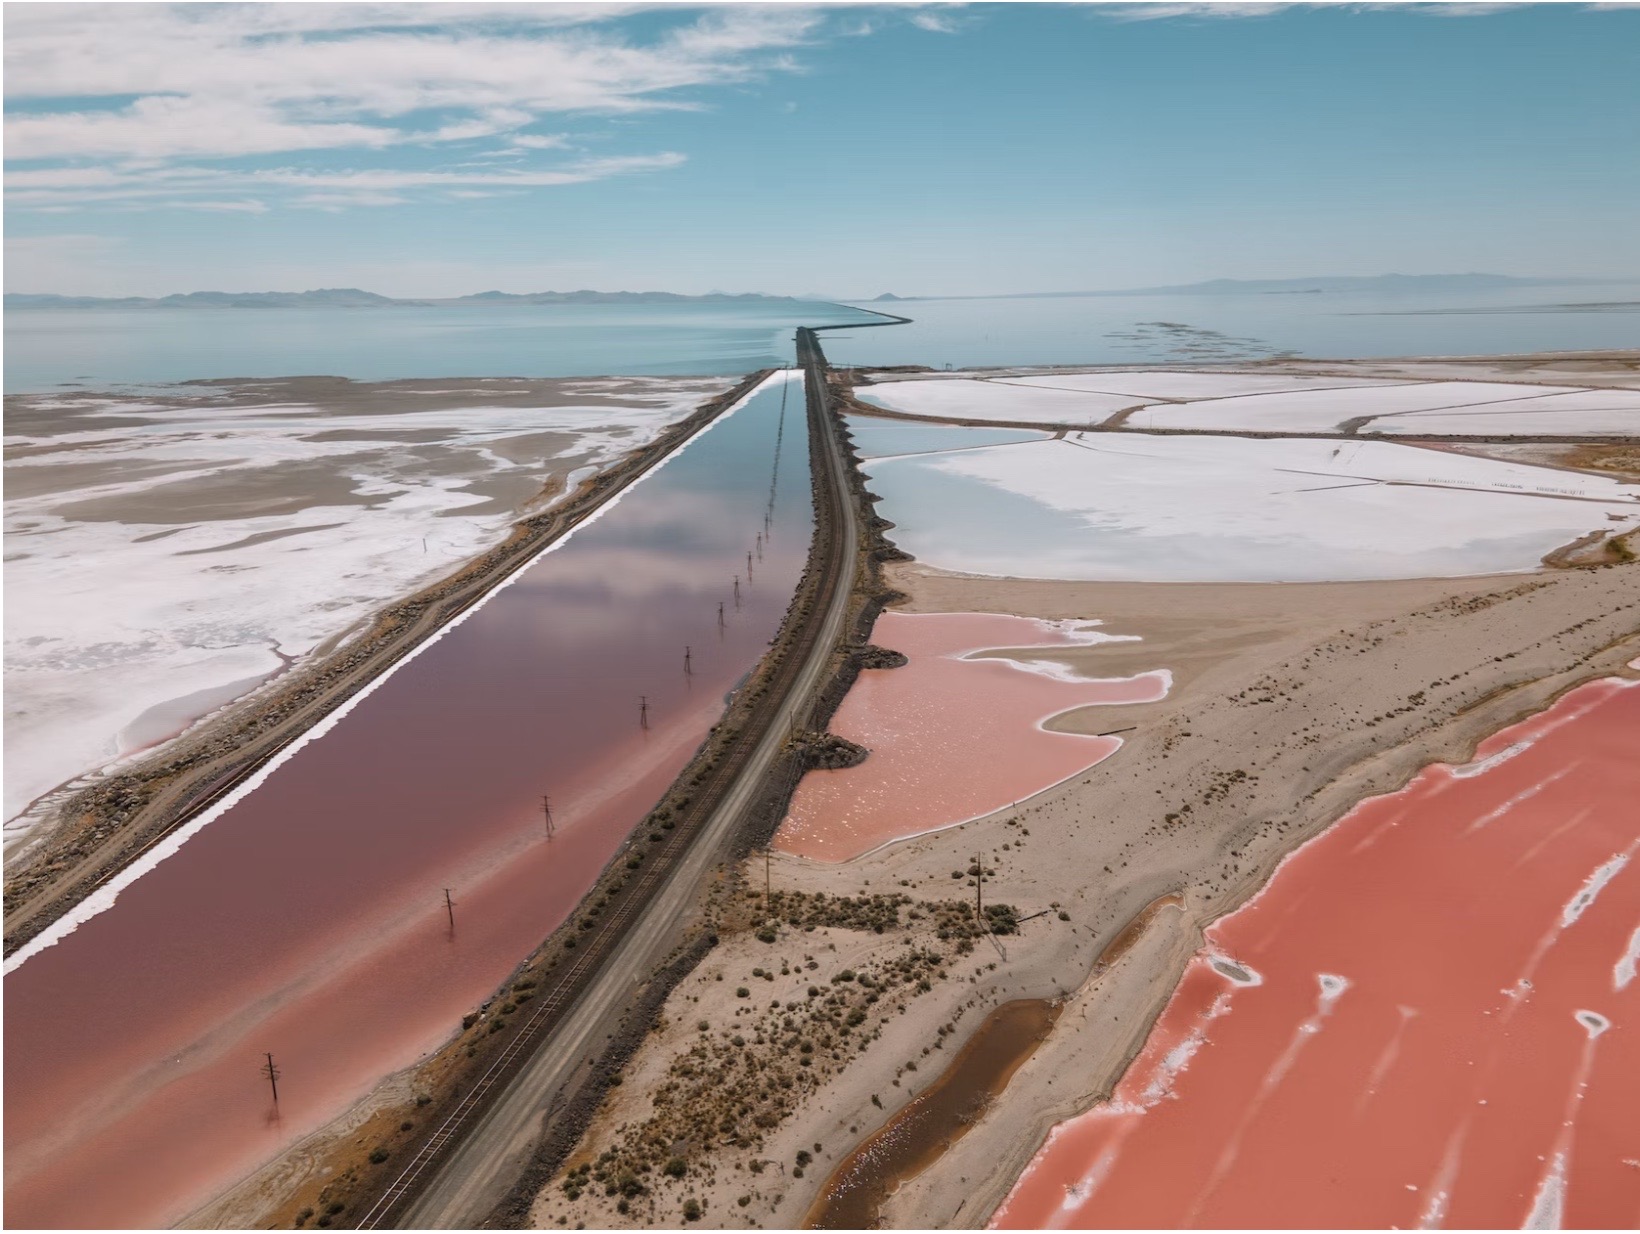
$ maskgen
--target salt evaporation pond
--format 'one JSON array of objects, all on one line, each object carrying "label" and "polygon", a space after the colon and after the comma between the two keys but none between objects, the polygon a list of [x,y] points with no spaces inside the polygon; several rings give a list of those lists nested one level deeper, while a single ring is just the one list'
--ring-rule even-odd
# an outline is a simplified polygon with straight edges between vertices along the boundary
[{"label": "salt evaporation pond", "polygon": [[1606,679],[1573,690],[1550,710],[1487,739],[1470,765],[1429,767],[1400,792],[1368,800],[1284,862],[1264,891],[1216,924],[1110,1102],[1057,1128],[993,1219],[997,1228],[1315,1227],[1630,1228],[1640,1212],[1633,1094],[1640,1090],[1640,980],[1640,835],[1634,803],[1640,792],[1640,682]]},{"label": "salt evaporation pond", "polygon": [[[824,861],[846,861],[890,842],[981,817],[1025,799],[1094,765],[1121,747],[1120,737],[1050,732],[1042,724],[1055,715],[1088,705],[1155,702],[1166,695],[1171,679],[1165,670],[1119,679],[1089,679],[1050,659],[1037,659],[1028,652],[1085,646],[1112,638],[1086,623],[1056,622],[998,614],[913,614],[885,612],[876,619],[872,641],[905,654],[909,662],[900,668],[862,671],[828,729],[872,751],[863,764],[847,769],[810,771],[802,780],[774,843],[785,851]],[[1026,652],[1025,658],[975,658],[975,653],[1001,648]],[[1113,710],[1111,728],[1123,724]]]},{"label": "salt evaporation pond", "polygon": [[[1153,581],[1335,581],[1469,575],[1535,569],[1545,554],[1592,531],[1624,532],[1640,525],[1640,485],[1608,478],[1380,441],[1163,436],[1072,432],[1051,438],[954,448],[952,433],[982,431],[938,425],[926,451],[910,448],[916,426],[906,426],[899,454],[866,462],[870,490],[881,495],[878,512],[895,524],[894,543],[928,565],[955,571],[1007,577]],[[883,422],[855,416],[850,427]]]},{"label": "salt evaporation pond", "polygon": [[[725,694],[756,663],[779,624],[806,556],[813,519],[801,385],[784,410],[778,381],[712,428],[380,685],[331,731],[304,747],[238,804],[122,892],[114,905],[15,967],[5,979],[5,1216],[12,1227],[149,1227],[166,1225],[344,1109],[379,1079],[433,1049],[571,909],[628,832],[675,777],[721,712]],[[257,1068],[271,1050],[283,1072],[276,1114]],[[772,534],[749,583],[744,572],[768,512]],[[557,832],[546,840],[539,799],[550,793]],[[444,887],[456,900],[456,931],[446,930]],[[650,730],[639,729],[639,696],[649,701]],[[683,675],[684,646],[692,648],[693,677]]]}]

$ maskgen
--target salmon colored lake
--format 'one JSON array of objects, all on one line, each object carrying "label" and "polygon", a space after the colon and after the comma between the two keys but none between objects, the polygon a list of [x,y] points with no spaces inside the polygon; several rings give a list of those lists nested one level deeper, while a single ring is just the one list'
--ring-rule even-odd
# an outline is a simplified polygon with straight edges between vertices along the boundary
[{"label": "salmon colored lake", "polygon": [[[28,957],[5,978],[5,1218],[9,1227],[164,1227],[341,1111],[380,1079],[436,1047],[564,917],[720,717],[725,696],[759,659],[779,625],[806,557],[813,522],[801,385],[768,384],[380,685],[329,732],[301,749],[261,785],[58,942]],[[258,1068],[269,1050],[283,1072],[275,1111]],[[546,840],[540,796],[551,796],[557,836]],[[447,930],[443,888],[455,898],[456,931]],[[650,728],[639,728],[639,696],[648,699]]]},{"label": "salmon colored lake", "polygon": [[[910,663],[898,668],[863,670],[835,715],[829,730],[872,751],[856,768],[812,771],[803,778],[774,843],[785,851],[824,861],[846,861],[890,842],[990,814],[1077,774],[1116,751],[1121,739],[1049,732],[1041,724],[1054,715],[1086,705],[1152,702],[1164,697],[1172,679],[1162,670],[1129,678],[1096,681],[1049,660],[978,657],[974,654],[997,648],[1032,653],[1078,647],[1110,639],[1091,628],[1094,623],[1052,622],[1000,614],[913,614],[886,612],[877,618],[872,637],[875,644],[905,653]],[[1110,728],[1124,726],[1119,707],[1111,712]]]},{"label": "salmon colored lake", "polygon": [[1548,711],[1486,740],[1468,766],[1429,766],[1401,792],[1369,800],[1287,859],[1263,892],[1207,930],[1207,939],[1111,1101],[1057,1128],[993,1219],[995,1227],[1633,1227],[1640,1219],[1640,979],[1640,683],[1606,679],[1573,690]]}]

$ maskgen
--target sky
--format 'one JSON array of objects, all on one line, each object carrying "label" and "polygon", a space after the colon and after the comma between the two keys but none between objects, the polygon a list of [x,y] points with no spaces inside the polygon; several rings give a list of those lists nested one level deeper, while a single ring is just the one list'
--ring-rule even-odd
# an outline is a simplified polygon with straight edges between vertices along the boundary
[{"label": "sky", "polygon": [[5,16],[5,289],[95,296],[356,286],[399,297],[576,289],[758,292],[836,297],[1004,293],[1138,287],[1209,279],[1466,272],[1589,277],[1640,275],[1640,5],[1217,5],[1172,3],[951,5],[7,4]]}]

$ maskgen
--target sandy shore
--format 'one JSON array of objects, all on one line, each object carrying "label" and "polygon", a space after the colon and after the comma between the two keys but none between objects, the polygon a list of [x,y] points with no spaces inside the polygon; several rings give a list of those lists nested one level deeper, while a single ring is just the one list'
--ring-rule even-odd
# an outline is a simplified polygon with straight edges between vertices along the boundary
[{"label": "sandy shore", "polygon": [[[970,863],[983,852],[986,900],[1046,914],[943,965],[927,990],[865,1020],[869,1041],[783,1111],[775,1126],[724,1131],[702,1123],[667,1145],[684,1172],[641,1176],[645,1191],[622,1214],[604,1186],[547,1184],[532,1215],[539,1226],[677,1224],[693,1198],[707,1227],[791,1226],[808,1210],[829,1173],[855,1146],[933,1080],[974,1027],[997,1005],[1019,998],[1066,997],[1057,1027],[970,1134],[884,1205],[881,1224],[903,1228],[981,1225],[1054,1124],[1108,1093],[1170,995],[1206,924],[1252,895],[1283,856],[1367,796],[1398,788],[1428,761],[1463,761],[1481,739],[1591,676],[1622,672],[1640,650],[1640,565],[1462,579],[1330,584],[1100,584],[957,577],[908,562],[887,571],[914,612],[991,611],[1050,618],[1099,618],[1111,634],[1139,634],[1143,641],[1033,652],[1105,678],[1167,665],[1176,683],[1166,700],[1122,709],[1137,730],[1112,758],[1012,811],[891,846],[840,866],[775,855],[773,888],[851,897],[890,891],[928,900],[973,897]],[[756,905],[723,916],[724,941],[668,1001],[664,1019],[565,1168],[596,1167],[600,1154],[659,1126],[653,1096],[682,1067],[719,1066],[711,1044],[750,1006],[808,1009],[807,983],[843,968],[872,972],[929,943],[926,921],[873,930],[782,927],[771,944],[751,934]],[[1177,894],[1108,965],[1098,958],[1147,904]],[[1093,707],[1056,722],[1079,732],[1108,725],[1108,711]],[[761,861],[746,886],[761,889]]]}]

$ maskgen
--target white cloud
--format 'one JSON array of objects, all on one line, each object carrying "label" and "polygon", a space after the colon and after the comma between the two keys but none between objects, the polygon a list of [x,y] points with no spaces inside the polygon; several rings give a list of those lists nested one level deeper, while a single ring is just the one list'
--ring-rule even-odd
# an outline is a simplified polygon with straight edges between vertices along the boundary
[{"label": "white cloud", "polygon": [[1139,21],[1186,17],[1203,17],[1228,19],[1266,16],[1293,5],[1286,3],[1265,3],[1242,0],[1156,0],[1156,2],[1097,6],[1093,11],[1119,21]]},{"label": "white cloud", "polygon": [[119,110],[37,113],[8,113],[5,118],[5,152],[8,159],[25,160],[76,158],[135,158],[217,157],[228,151],[242,155],[349,146],[385,146],[397,140],[392,128],[352,123],[291,123],[270,109],[236,100],[209,100],[198,97],[147,96]]},{"label": "white cloud", "polygon": [[[640,42],[610,21],[632,6],[472,4],[93,4],[16,6],[7,11],[5,46],[6,158],[32,165],[7,171],[8,203],[34,209],[143,198],[166,204],[194,195],[340,182],[337,199],[384,205],[382,191],[482,182],[449,171],[253,172],[225,165],[235,160],[351,150],[403,167],[410,146],[433,154],[459,146],[461,158],[566,149],[567,137],[521,131],[552,115],[593,116],[700,107],[697,92],[796,70],[789,52],[814,38],[822,16],[790,5],[715,8]],[[664,152],[530,169],[508,176],[509,187],[546,187],[681,164],[683,156]]]},{"label": "white cloud", "polygon": [[255,199],[230,200],[180,200],[163,203],[167,206],[215,212],[260,214],[268,212],[269,208],[265,203]]},{"label": "white cloud", "polygon": [[964,23],[954,13],[941,9],[927,9],[912,14],[909,19],[912,24],[923,30],[936,33],[951,34],[958,32]]},{"label": "white cloud", "polygon": [[561,148],[567,144],[568,140],[564,135],[523,135],[515,134],[509,138],[511,148],[535,150]]},{"label": "white cloud", "polygon": [[[665,152],[651,155],[611,156],[538,169],[463,168],[433,171],[380,169],[317,172],[294,168],[247,170],[190,167],[144,168],[129,172],[110,167],[94,168],[25,169],[7,174],[7,198],[11,204],[34,208],[121,202],[171,206],[184,204],[177,194],[299,192],[290,204],[307,207],[381,206],[402,204],[411,199],[401,194],[418,189],[474,188],[496,190],[523,190],[586,183],[618,176],[668,170],[687,161],[681,153]],[[250,209],[242,203],[232,208]]]}]

